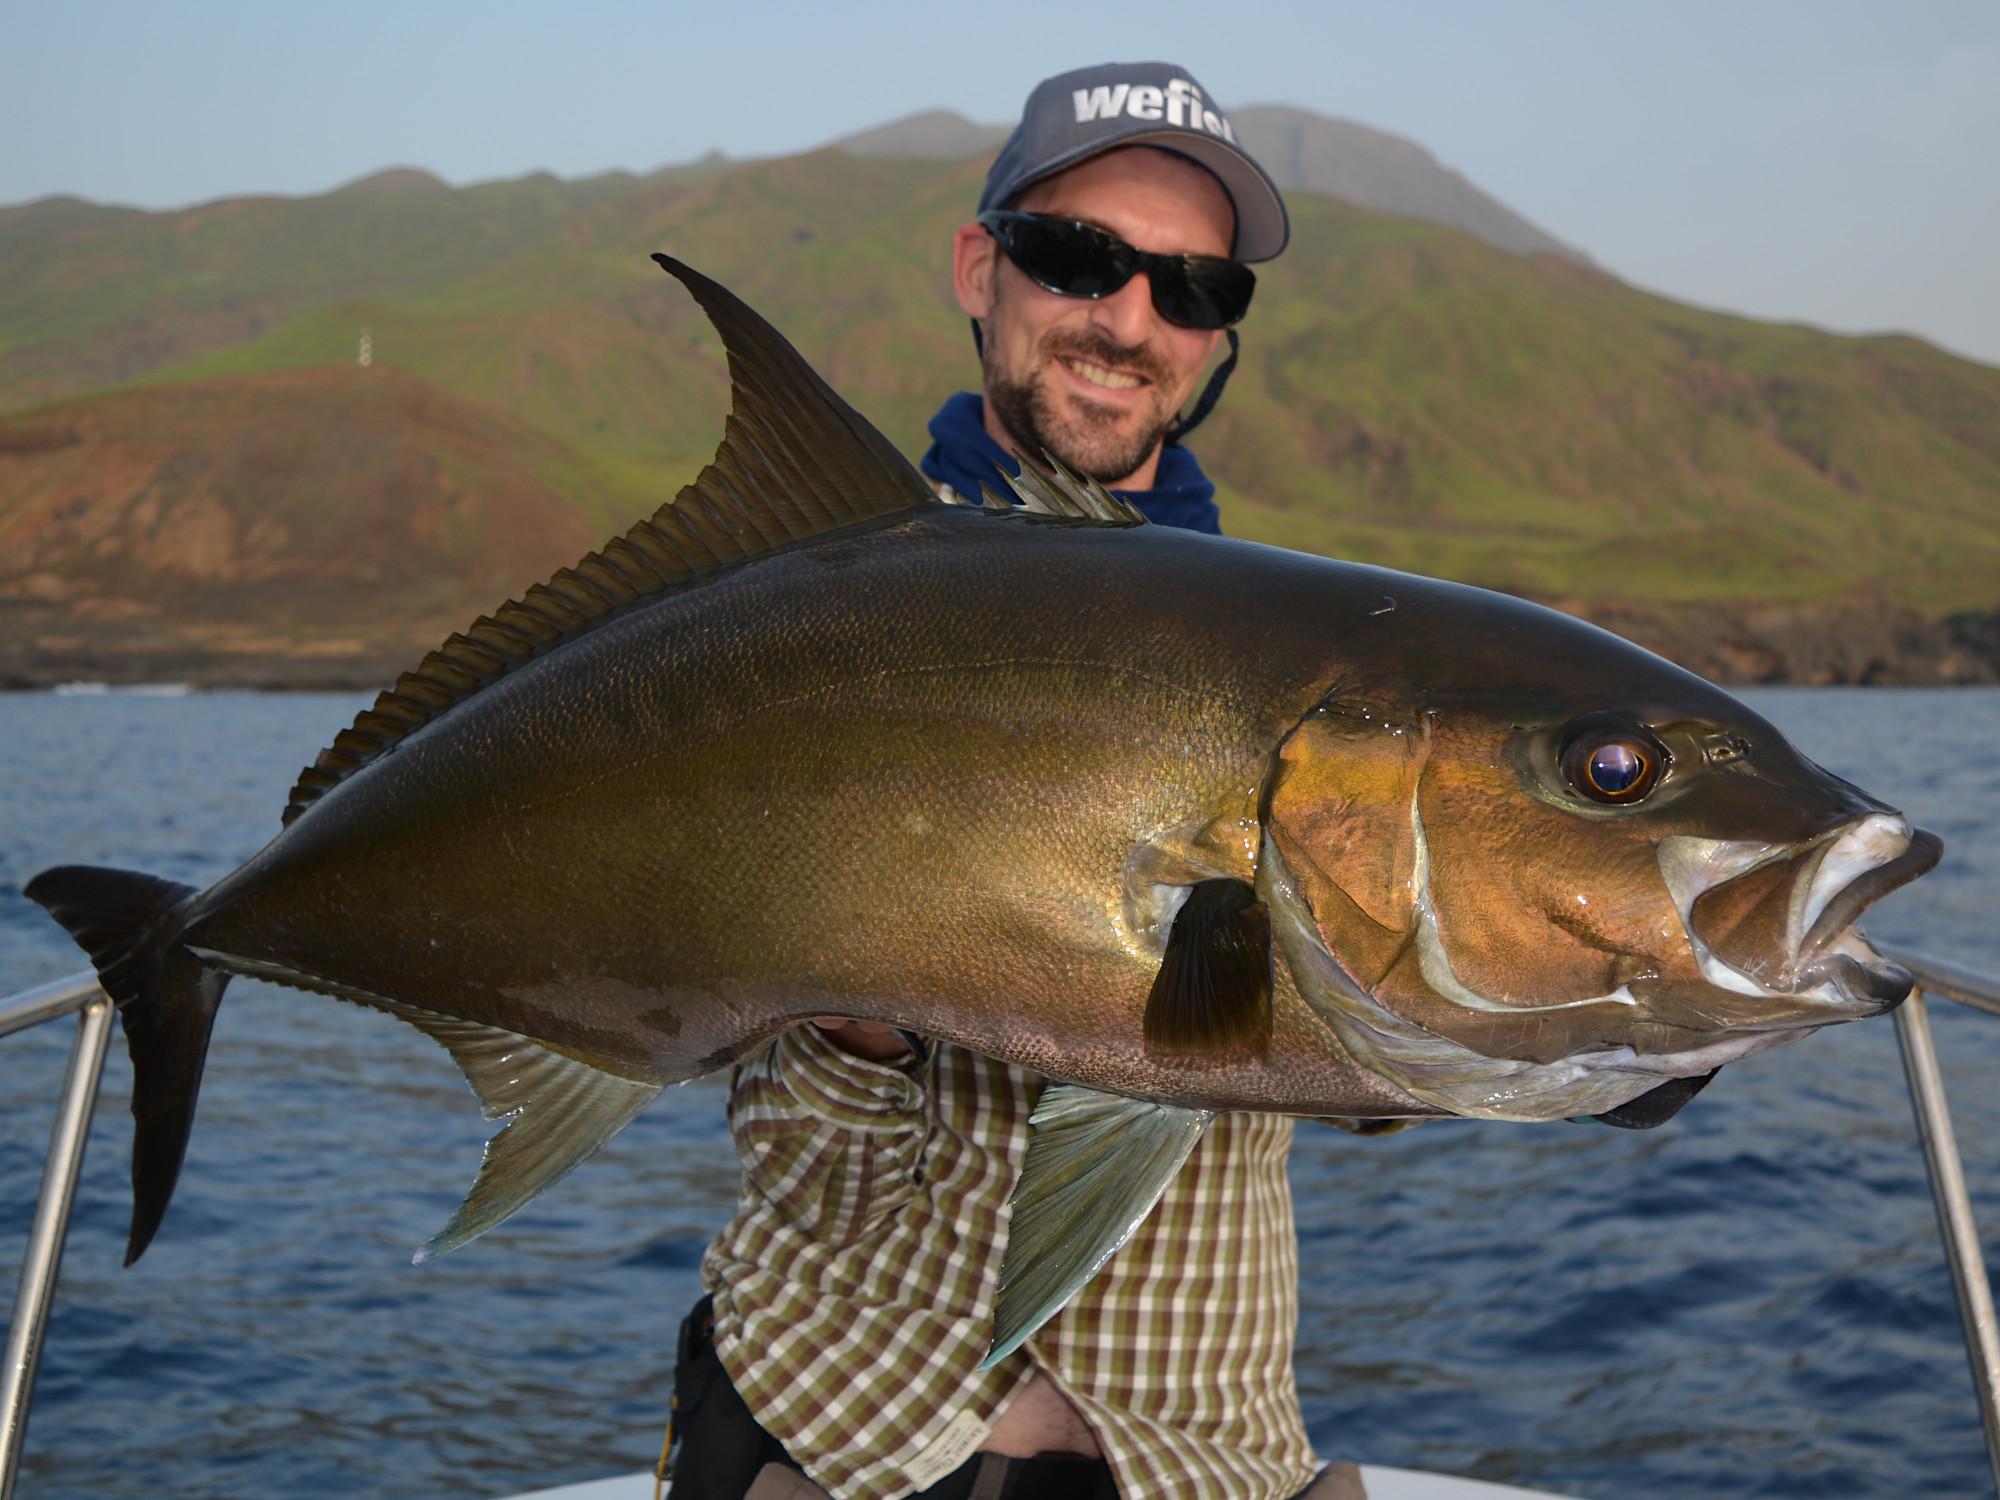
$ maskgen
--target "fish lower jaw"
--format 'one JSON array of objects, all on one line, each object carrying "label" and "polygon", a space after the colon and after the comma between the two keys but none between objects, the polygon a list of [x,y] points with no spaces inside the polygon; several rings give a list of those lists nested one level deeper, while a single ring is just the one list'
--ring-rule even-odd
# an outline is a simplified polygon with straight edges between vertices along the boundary
[{"label": "fish lower jaw", "polygon": [[1772,985],[1724,961],[1696,939],[1695,952],[1703,977],[1718,988],[1762,999],[1792,1001],[1811,1025],[1875,1017],[1894,1009],[1906,997],[1911,987],[1910,975],[1875,952],[1857,927],[1850,926],[1833,938],[1821,942],[1808,961],[1795,957]]},{"label": "fish lower jaw", "polygon": [[1822,948],[1809,966],[1798,975],[1803,988],[1813,993],[1830,993],[1838,998],[1835,1002],[1858,1019],[1884,1014],[1902,1003],[1914,986],[1910,973],[1876,953],[1857,928],[1849,928]]}]

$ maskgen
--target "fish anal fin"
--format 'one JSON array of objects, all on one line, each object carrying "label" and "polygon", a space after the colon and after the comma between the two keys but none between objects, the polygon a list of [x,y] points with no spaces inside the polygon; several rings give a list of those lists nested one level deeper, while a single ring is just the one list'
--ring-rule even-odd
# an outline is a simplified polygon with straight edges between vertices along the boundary
[{"label": "fish anal fin", "polygon": [[1273,1026],[1270,911],[1246,881],[1224,878],[1195,883],[1173,920],[1163,957],[1149,994],[1142,1031],[1147,1049],[1161,1055],[1193,1055],[1267,1047]]},{"label": "fish anal fin", "polygon": [[420,1265],[485,1233],[590,1156],[656,1098],[661,1088],[596,1067],[518,1034],[472,1022],[404,1009],[398,1013],[443,1045],[465,1075],[489,1120],[507,1121],[487,1143],[475,1183],[446,1226],[417,1252],[413,1261]]},{"label": "fish anal fin", "polygon": [[404,739],[520,666],[688,584],[696,576],[793,542],[909,509],[939,505],[922,476],[880,432],[835,393],[771,325],[726,289],[668,256],[653,258],[686,286],[722,336],[732,380],[732,409],[715,459],[674,500],[602,548],[452,637],[379,697],[297,779],[282,818],[286,826],[348,777],[394,750]]},{"label": "fish anal fin", "polygon": [[993,1345],[981,1368],[991,1368],[1015,1350],[1100,1271],[1150,1213],[1213,1119],[1213,1112],[1152,1103],[1062,1083],[1045,1091],[1031,1119],[1033,1131],[1024,1167],[1013,1192],[1010,1229],[996,1296]]},{"label": "fish anal fin", "polygon": [[442,1014],[400,1000],[271,962],[202,949],[190,949],[203,961],[225,971],[353,1001],[391,1014],[424,1032],[448,1052],[479,1099],[486,1119],[507,1122],[487,1143],[475,1183],[446,1226],[416,1253],[415,1263],[423,1264],[491,1229],[594,1153],[660,1094],[661,1084],[630,1077],[610,1066],[508,1030]]}]

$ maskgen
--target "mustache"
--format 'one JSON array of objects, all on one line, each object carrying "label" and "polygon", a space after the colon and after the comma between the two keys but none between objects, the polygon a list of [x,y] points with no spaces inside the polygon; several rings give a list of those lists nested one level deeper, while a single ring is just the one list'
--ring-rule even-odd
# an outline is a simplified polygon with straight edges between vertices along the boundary
[{"label": "mustache", "polygon": [[1113,369],[1140,374],[1161,388],[1171,384],[1172,371],[1165,357],[1149,344],[1122,346],[1095,329],[1050,330],[1041,341],[1041,351],[1050,358],[1068,355],[1086,359]]}]

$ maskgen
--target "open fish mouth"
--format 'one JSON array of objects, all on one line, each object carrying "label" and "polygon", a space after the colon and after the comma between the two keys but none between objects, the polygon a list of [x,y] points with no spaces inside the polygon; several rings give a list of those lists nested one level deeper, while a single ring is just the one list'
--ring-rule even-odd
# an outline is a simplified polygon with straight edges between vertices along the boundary
[{"label": "open fish mouth", "polygon": [[[1892,813],[1871,813],[1804,847],[1671,836],[1659,842],[1658,861],[1700,969],[1701,981],[1678,981],[1674,988],[1699,990],[1684,1026],[1709,1031],[1708,1038],[1680,1050],[1642,1052],[1631,1046],[1591,1047],[1548,1063],[1485,1055],[1405,1019],[1355,981],[1328,949],[1275,844],[1266,843],[1258,886],[1272,913],[1273,932],[1304,998],[1332,1027],[1352,1055],[1415,1096],[1464,1116],[1525,1121],[1604,1114],[1673,1079],[1699,1079],[1722,1065],[1787,1044],[1826,1024],[1878,1015],[1899,1005],[1914,985],[1909,973],[1875,953],[1853,923],[1868,906],[1937,865],[1942,841]],[[1438,995],[1472,1012],[1502,1009],[1458,983],[1423,893],[1428,875],[1419,826],[1417,951],[1426,982]],[[1546,1013],[1609,1002],[1648,1012],[1668,999],[1637,981],[1609,996],[1540,1008]]]},{"label": "open fish mouth", "polygon": [[[1725,1063],[1784,1044],[1804,1034],[1804,1029],[1737,1032],[1683,1051],[1641,1054],[1630,1047],[1596,1047],[1549,1063],[1485,1054],[1404,1018],[1358,983],[1326,946],[1311,912],[1276,845],[1266,840],[1257,885],[1270,910],[1273,935],[1303,998],[1330,1025],[1349,1054],[1414,1096],[1462,1116],[1529,1122],[1599,1114],[1621,1107],[1673,1079],[1698,1079]],[[1619,1003],[1637,1006],[1628,995]]]},{"label": "open fish mouth", "polygon": [[1705,980],[1716,988],[1767,999],[1785,998],[1830,1011],[1827,1021],[1879,1015],[1903,1001],[1913,984],[1909,973],[1875,953],[1853,925],[1868,907],[1936,866],[1943,842],[1927,830],[1913,830],[1899,813],[1871,813],[1804,848],[1675,836],[1660,841],[1659,864]]}]

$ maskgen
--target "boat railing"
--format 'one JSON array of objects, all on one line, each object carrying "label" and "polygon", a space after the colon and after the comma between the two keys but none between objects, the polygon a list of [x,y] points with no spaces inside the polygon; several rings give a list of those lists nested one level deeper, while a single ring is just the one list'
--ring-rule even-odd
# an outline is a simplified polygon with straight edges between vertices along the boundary
[{"label": "boat railing", "polygon": [[60,1263],[111,1030],[112,1003],[93,973],[85,972],[46,984],[0,1002],[0,1037],[75,1012],[81,1012],[64,1083],[37,1208],[31,1226],[0,1376],[0,1500],[11,1500],[17,1477],[26,1425]]},{"label": "boat railing", "polygon": [[1997,1493],[2000,1489],[2000,1327],[1948,1108],[1928,1015],[1927,992],[2000,1016],[2000,983],[1954,964],[1899,947],[1883,945],[1879,951],[1909,971],[1919,984],[1895,1013],[1902,1060],[1931,1181],[1934,1202],[1958,1304],[1963,1334]]},{"label": "boat railing", "polygon": [[[86,971],[0,1000],[0,1037],[73,1013],[80,1013],[7,1338],[4,1369],[0,1369],[0,1500],[12,1500],[33,1390],[110,1033],[113,1006],[93,974]],[[2000,1492],[2000,1328],[1932,1038],[1926,993],[2000,1016],[2000,982],[1952,963],[1898,947],[1877,944],[1880,952],[1912,973],[1919,985],[1895,1014],[1904,1070],[1924,1151],[1996,1487]]]}]

